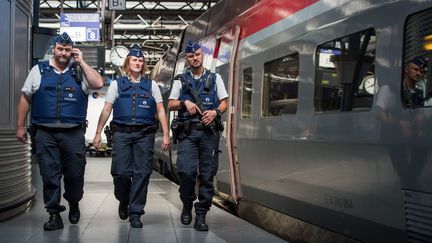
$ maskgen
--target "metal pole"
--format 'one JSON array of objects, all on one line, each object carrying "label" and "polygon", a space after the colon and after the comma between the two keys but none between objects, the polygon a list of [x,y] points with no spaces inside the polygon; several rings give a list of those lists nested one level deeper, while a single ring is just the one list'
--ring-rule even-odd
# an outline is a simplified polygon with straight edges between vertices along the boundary
[{"label": "metal pole", "polygon": [[39,0],[34,0],[33,3],[33,27],[39,27],[39,16],[40,4]]},{"label": "metal pole", "polygon": [[61,0],[60,3],[60,13],[63,13],[64,12],[63,8],[64,2],[64,0]]}]

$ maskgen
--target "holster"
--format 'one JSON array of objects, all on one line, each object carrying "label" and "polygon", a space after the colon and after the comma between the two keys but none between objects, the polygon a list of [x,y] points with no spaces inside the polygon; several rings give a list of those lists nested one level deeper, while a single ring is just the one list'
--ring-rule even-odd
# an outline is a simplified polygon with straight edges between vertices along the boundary
[{"label": "holster", "polygon": [[173,143],[175,144],[180,140],[180,136],[184,129],[184,121],[179,118],[176,118],[172,120],[171,124],[171,128],[173,136]]},{"label": "holster", "polygon": [[218,131],[223,132],[224,130],[224,129],[221,118],[219,115],[218,118],[217,116],[214,120],[215,124],[215,129]]},{"label": "holster", "polygon": [[88,120],[86,120],[82,125],[83,130],[84,134],[86,133],[88,126]]},{"label": "holster", "polygon": [[107,142],[107,146],[111,148],[112,147],[113,133],[109,126],[107,125],[104,130],[105,136],[106,134]]}]

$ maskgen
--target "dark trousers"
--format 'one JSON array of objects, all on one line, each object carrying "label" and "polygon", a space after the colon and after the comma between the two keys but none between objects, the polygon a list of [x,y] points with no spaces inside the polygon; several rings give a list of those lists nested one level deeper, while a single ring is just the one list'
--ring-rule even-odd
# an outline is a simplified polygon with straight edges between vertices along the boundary
[{"label": "dark trousers", "polygon": [[195,189],[196,179],[198,176],[199,184],[198,202],[195,203],[195,210],[196,214],[205,215],[210,208],[212,203],[212,199],[214,194],[213,179],[216,174],[218,167],[219,134],[214,134],[208,130],[204,130],[192,129],[190,135],[180,141],[179,145],[177,163],[177,168],[180,184],[179,193],[180,191],[180,197],[184,205],[190,205],[196,198]]},{"label": "dark trousers", "polygon": [[38,160],[40,172],[43,182],[43,195],[45,206],[48,212],[60,212],[65,210],[64,206],[60,205],[61,195],[61,182],[62,174],[64,177],[64,187],[65,191],[63,195],[68,202],[75,203],[80,201],[83,197],[84,175],[86,162],[85,153],[85,140],[83,130],[80,128],[62,129],[38,129],[35,136],[36,146],[36,152]]},{"label": "dark trousers", "polygon": [[129,214],[135,214],[140,215],[144,214],[144,208],[146,201],[149,181],[153,168],[152,164],[155,138],[155,133],[150,133],[144,134],[141,132],[132,132],[128,133],[124,132],[115,132],[113,136],[113,143],[112,160],[111,173],[113,177],[114,185],[114,196],[121,202],[129,205]]}]

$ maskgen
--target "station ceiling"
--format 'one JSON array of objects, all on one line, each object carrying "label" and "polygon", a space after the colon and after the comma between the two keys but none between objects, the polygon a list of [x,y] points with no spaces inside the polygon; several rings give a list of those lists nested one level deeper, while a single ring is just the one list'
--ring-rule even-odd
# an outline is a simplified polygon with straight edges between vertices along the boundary
[{"label": "station ceiling", "polygon": [[[217,2],[222,0],[200,0],[192,1],[170,0],[147,1],[137,0],[40,0],[39,11],[39,27],[55,28],[59,31],[60,27],[60,12],[69,13],[100,13],[102,17],[101,42],[96,44],[106,46],[106,49],[110,49],[114,46],[121,45],[125,46],[129,48],[133,45],[138,45],[145,53],[147,63],[150,68],[155,65],[158,60],[173,43],[181,31]],[[116,1],[125,2],[126,10],[109,10],[109,1]],[[83,43],[90,45],[95,45],[95,43]]]}]

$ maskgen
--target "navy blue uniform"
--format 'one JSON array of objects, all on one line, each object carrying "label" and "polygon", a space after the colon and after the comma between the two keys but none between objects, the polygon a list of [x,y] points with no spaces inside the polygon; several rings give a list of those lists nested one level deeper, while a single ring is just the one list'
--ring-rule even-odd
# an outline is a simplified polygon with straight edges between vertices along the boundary
[{"label": "navy blue uniform", "polygon": [[[113,137],[112,165],[111,170],[115,187],[114,192],[116,198],[123,204],[129,205],[129,215],[140,215],[144,214],[144,208],[146,201],[149,181],[152,170],[152,165],[156,127],[156,103],[152,93],[152,80],[142,77],[139,83],[131,83],[127,77],[122,77],[117,81],[118,85],[118,97],[113,105],[113,120],[111,125],[114,132]],[[154,129],[145,130],[151,127]]]},{"label": "navy blue uniform", "polygon": [[83,198],[84,172],[86,163],[84,133],[82,126],[85,122],[87,107],[87,95],[82,91],[81,84],[72,77],[71,70],[61,74],[56,73],[53,67],[49,66],[48,62],[43,62],[39,64],[41,76],[41,83],[39,89],[33,94],[32,103],[32,125],[38,128],[35,136],[36,148],[36,152],[43,182],[43,190],[44,202],[49,213],[57,213],[65,210],[64,206],[60,205],[61,195],[61,180],[63,174],[65,190],[64,197],[69,203],[77,203]]},{"label": "navy blue uniform", "polygon": [[[196,177],[199,181],[199,189],[198,202],[195,203],[195,210],[197,215],[205,215],[210,208],[214,194],[213,179],[216,174],[218,168],[219,132],[214,133],[207,127],[202,125],[198,116],[189,116],[185,107],[179,109],[179,116],[185,120],[189,120],[191,129],[189,134],[183,139],[179,143],[177,163],[177,170],[180,182],[180,186],[179,190],[181,200],[188,208],[196,198],[195,189]],[[179,100],[188,100],[196,104],[196,101],[185,85],[191,85],[192,89],[197,91],[205,109],[210,110],[217,108],[219,105],[219,99],[217,95],[217,87],[215,81],[215,73],[206,72],[200,79],[193,78],[190,72],[186,72],[183,76],[187,83],[182,83],[182,87]],[[207,81],[209,77],[211,82]]]}]

